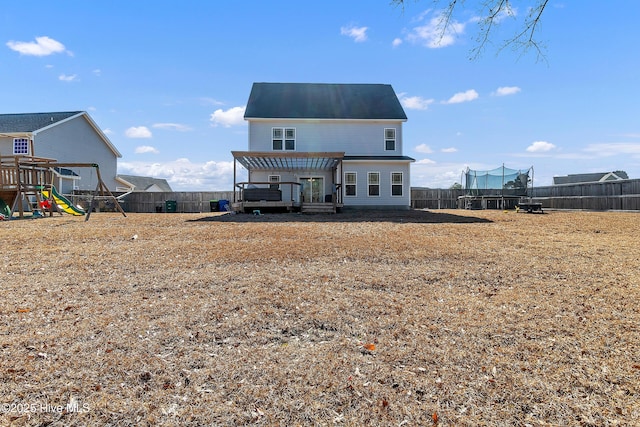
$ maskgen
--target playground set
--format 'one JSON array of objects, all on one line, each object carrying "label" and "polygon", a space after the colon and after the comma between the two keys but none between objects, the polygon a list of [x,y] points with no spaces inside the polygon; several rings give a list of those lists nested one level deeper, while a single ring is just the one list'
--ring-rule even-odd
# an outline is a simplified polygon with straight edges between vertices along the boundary
[{"label": "playground set", "polygon": [[[53,159],[30,156],[0,156],[0,219],[12,219],[16,213],[19,218],[25,218],[25,213],[31,211],[31,217],[41,217],[47,211],[51,217],[55,212],[65,213],[77,216],[85,216],[85,221],[88,221],[99,200],[113,200],[115,208],[126,217],[116,197],[111,193],[102,180],[98,164],[92,163],[60,163]],[[54,185],[54,172],[56,168],[94,168],[97,179],[97,185],[94,191],[87,196],[89,200],[87,209],[74,205],[67,196],[59,193]],[[25,200],[29,201],[29,210],[25,209]]]}]

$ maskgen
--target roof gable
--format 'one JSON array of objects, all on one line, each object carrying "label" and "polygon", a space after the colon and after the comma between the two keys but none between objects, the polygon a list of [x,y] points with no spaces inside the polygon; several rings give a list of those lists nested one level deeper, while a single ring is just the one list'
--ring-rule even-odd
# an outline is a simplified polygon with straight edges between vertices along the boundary
[{"label": "roof gable", "polygon": [[0,133],[16,133],[33,132],[52,125],[56,123],[67,119],[71,117],[82,113],[82,111],[76,111],[72,112],[61,112],[39,113],[4,114],[0,114]]},{"label": "roof gable", "polygon": [[12,114],[0,114],[0,136],[32,136],[49,128],[63,123],[69,120],[73,120],[77,117],[83,117],[85,119],[116,157],[122,157],[121,154],[104,133],[87,113],[83,111],[75,111],[71,112],[24,113]]},{"label": "roof gable", "polygon": [[406,115],[391,85],[381,84],[325,84],[303,83],[254,83],[251,92],[244,115],[245,119],[265,118],[270,119],[343,119],[366,120],[407,120]]},{"label": "roof gable", "polygon": [[553,177],[553,185],[569,184],[588,183],[620,180],[629,179],[627,173],[624,171],[614,171],[612,172],[591,173],[577,174],[570,174],[566,176],[557,176]]},{"label": "roof gable", "polygon": [[119,174],[117,178],[133,186],[135,191],[151,191],[172,192],[172,190],[166,179],[149,177],[141,176],[127,175],[123,175]]}]

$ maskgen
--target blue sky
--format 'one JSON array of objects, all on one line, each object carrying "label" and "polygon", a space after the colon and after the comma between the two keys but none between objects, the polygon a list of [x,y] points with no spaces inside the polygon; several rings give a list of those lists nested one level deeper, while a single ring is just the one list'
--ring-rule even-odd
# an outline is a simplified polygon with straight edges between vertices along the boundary
[{"label": "blue sky", "polygon": [[247,150],[247,125],[241,118],[253,82],[391,83],[409,116],[404,126],[404,152],[417,160],[412,166],[411,185],[446,188],[459,181],[465,167],[483,171],[504,165],[514,169],[534,167],[534,186],[550,185],[554,175],[625,170],[631,178],[640,178],[640,25],[640,2],[550,1],[536,36],[546,46],[542,62],[533,51],[524,54],[507,49],[497,54],[500,42],[511,35],[532,2],[515,2],[514,17],[505,19],[493,35],[493,43],[478,60],[467,59],[475,45],[479,1],[468,1],[455,17],[456,32],[438,41],[433,39],[432,23],[439,13],[431,0],[408,1],[403,11],[386,0],[322,1],[120,1],[6,1],[0,12],[0,86],[3,99],[1,113],[15,113],[86,110],[120,151],[119,173],[166,178],[174,190],[231,190],[233,179],[232,150]]}]

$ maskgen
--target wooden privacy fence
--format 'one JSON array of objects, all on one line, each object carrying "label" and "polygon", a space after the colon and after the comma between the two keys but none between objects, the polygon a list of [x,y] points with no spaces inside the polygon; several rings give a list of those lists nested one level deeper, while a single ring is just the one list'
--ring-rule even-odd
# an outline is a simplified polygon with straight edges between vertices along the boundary
[{"label": "wooden privacy fence", "polygon": [[458,208],[458,197],[465,195],[465,190],[443,189],[434,189],[412,188],[411,191],[411,206],[415,209],[454,209]]},{"label": "wooden privacy fence", "polygon": [[[543,208],[552,209],[611,210],[640,210],[640,178],[631,180],[611,181],[596,183],[570,184],[540,187],[535,187],[529,190],[533,202],[542,203]],[[175,211],[189,213],[211,212],[210,200],[224,200],[233,201],[234,195],[233,191],[218,192],[137,192],[126,195],[122,200],[121,204],[126,212],[166,212],[167,208],[166,201],[175,202]],[[411,188],[411,207],[415,209],[459,209],[458,198],[465,194],[465,190]],[[236,194],[238,201],[240,196]]]},{"label": "wooden privacy fence", "polygon": [[172,205],[175,201],[175,212],[190,213],[211,212],[211,200],[227,200],[230,204],[233,200],[234,191],[222,192],[218,191],[216,192],[135,192],[127,195],[121,200],[121,205],[126,212],[152,213],[155,212],[167,212],[167,201]]},{"label": "wooden privacy fence", "polygon": [[544,208],[557,209],[607,210],[640,210],[640,178],[630,180],[608,181],[594,183],[568,184],[533,188],[530,193],[534,201],[542,203]]},{"label": "wooden privacy fence", "polygon": [[[533,202],[542,203],[543,208],[552,209],[606,210],[640,210],[640,178],[631,180],[609,181],[593,183],[569,184],[539,187],[535,187],[529,190]],[[465,194],[465,190],[411,188],[411,207],[417,209],[455,209],[459,207],[457,198]]]}]

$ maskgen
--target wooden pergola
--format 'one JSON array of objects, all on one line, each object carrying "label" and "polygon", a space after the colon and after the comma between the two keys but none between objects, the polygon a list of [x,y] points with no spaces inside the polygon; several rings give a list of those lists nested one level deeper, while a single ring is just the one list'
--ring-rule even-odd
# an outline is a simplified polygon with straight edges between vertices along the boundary
[{"label": "wooden pergola", "polygon": [[[344,157],[345,152],[270,152],[248,151],[231,151],[234,158],[234,189],[239,188],[242,195],[246,187],[252,184],[258,185],[271,183],[254,181],[251,176],[253,171],[286,171],[290,172],[303,171],[317,171],[330,172],[332,188],[338,188],[337,177],[337,171],[341,164]],[[241,164],[248,172],[248,182],[237,183],[237,163]],[[323,208],[316,205],[330,205],[334,213],[339,203],[339,192],[334,191],[332,203],[315,204],[317,209]],[[294,200],[282,201],[270,201],[269,207],[283,206],[289,208],[293,208],[295,204]],[[279,184],[295,186],[300,186],[298,182],[283,182]],[[238,201],[234,190],[234,203],[246,203],[242,199]],[[248,207],[243,205],[242,209]]]}]

